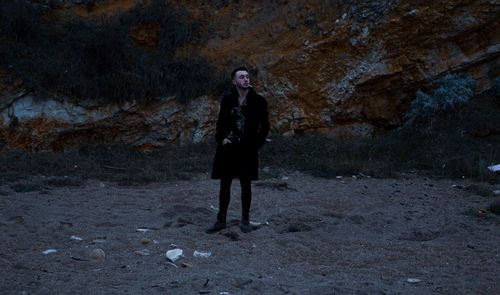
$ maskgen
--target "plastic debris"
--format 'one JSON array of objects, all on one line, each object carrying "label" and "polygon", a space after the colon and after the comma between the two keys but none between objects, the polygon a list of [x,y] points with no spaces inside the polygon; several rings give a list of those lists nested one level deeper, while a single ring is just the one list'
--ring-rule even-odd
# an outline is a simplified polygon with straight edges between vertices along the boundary
[{"label": "plastic debris", "polygon": [[139,228],[135,230],[139,232],[145,233],[149,231],[150,231],[150,229],[144,228]]},{"label": "plastic debris", "polygon": [[336,176],[336,179],[342,179],[344,177],[342,176]]},{"label": "plastic debris", "polygon": [[496,195],[500,195],[500,190],[493,190],[493,194]]},{"label": "plastic debris", "polygon": [[218,208],[212,205],[210,205],[210,208],[215,211],[218,211]]},{"label": "plastic debris", "polygon": [[407,281],[409,283],[417,283],[421,282],[421,280],[416,278],[408,278]]},{"label": "plastic debris", "polygon": [[90,252],[89,256],[94,259],[99,260],[104,259],[105,257],[105,253],[102,249],[97,248],[95,249],[94,249]]},{"label": "plastic debris", "polygon": [[74,235],[73,234],[70,238],[70,240],[80,241],[84,240],[82,238]]},{"label": "plastic debris", "polygon": [[206,258],[210,257],[212,253],[209,251],[199,251],[195,250],[193,254],[193,257]]},{"label": "plastic debris", "polygon": [[181,258],[183,254],[183,250],[178,248],[174,249],[172,249],[167,251],[166,253],[166,257],[172,262],[174,262]]},{"label": "plastic debris", "polygon": [[55,249],[48,249],[42,252],[42,253],[46,255],[49,254],[55,253],[58,251]]},{"label": "plastic debris", "polygon": [[488,169],[493,172],[495,172],[500,171],[500,164],[496,164],[496,165],[489,166]]}]

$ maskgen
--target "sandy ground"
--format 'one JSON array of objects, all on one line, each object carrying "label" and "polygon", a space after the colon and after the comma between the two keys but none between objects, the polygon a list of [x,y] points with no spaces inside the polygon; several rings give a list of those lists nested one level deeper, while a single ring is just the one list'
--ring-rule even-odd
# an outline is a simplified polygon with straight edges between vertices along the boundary
[{"label": "sandy ground", "polygon": [[[500,217],[489,213],[483,217],[476,216],[475,211],[491,203],[493,197],[482,197],[462,188],[470,184],[465,180],[437,180],[411,175],[397,179],[347,178],[328,180],[295,173],[279,178],[255,182],[251,220],[264,224],[249,233],[243,234],[237,225],[240,209],[238,182],[234,183],[230,211],[231,226],[219,233],[208,235],[203,231],[215,221],[218,182],[201,177],[191,181],[179,181],[134,187],[90,181],[79,187],[53,187],[46,190],[17,194],[7,186],[0,187],[0,266],[0,294],[500,294]],[[166,250],[181,248],[185,256],[171,264],[165,256]],[[96,248],[104,251],[105,257],[98,260],[91,255]],[[193,257],[194,251],[211,252],[210,257]],[[43,254],[48,249],[56,249],[55,253]]]}]

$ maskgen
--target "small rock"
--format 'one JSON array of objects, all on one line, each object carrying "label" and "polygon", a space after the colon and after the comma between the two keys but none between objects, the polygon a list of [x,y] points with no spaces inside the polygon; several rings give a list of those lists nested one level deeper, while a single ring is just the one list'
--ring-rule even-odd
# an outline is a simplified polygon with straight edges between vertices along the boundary
[{"label": "small rock", "polygon": [[150,255],[150,251],[146,249],[142,249],[142,250],[135,251],[135,253],[143,256],[148,256]]},{"label": "small rock", "polygon": [[211,256],[212,253],[208,251],[197,251],[195,250],[193,254],[193,257],[203,258],[207,258]]},{"label": "small rock", "polygon": [[184,268],[188,268],[193,266],[191,265],[190,264],[185,262],[181,262],[180,265]]},{"label": "small rock", "polygon": [[96,248],[91,251],[89,255],[90,257],[96,260],[101,260],[105,258],[105,253],[102,249],[98,248]]},{"label": "small rock", "polygon": [[181,258],[183,254],[183,250],[178,248],[174,249],[172,249],[167,251],[166,253],[166,257],[172,262],[174,262]]},{"label": "small rock", "polygon": [[42,252],[42,253],[46,255],[49,254],[55,253],[58,251],[55,249],[48,249]]},{"label": "small rock", "polygon": [[147,238],[143,238],[141,241],[141,244],[146,245],[152,242],[151,241],[151,240]]}]

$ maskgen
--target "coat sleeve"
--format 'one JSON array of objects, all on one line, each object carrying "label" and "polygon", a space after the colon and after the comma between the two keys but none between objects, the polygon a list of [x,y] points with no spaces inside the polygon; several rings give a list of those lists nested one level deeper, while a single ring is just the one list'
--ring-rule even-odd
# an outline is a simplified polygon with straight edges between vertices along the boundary
[{"label": "coat sleeve", "polygon": [[270,129],[270,125],[268,115],[268,108],[266,100],[262,97],[262,103],[260,112],[261,112],[260,116],[258,133],[257,138],[257,147],[260,148],[264,145]]},{"label": "coat sleeve", "polygon": [[230,111],[229,106],[227,101],[227,97],[223,97],[221,100],[220,109],[218,119],[216,125],[215,139],[218,144],[222,144],[222,141],[226,138],[229,133],[230,127]]}]

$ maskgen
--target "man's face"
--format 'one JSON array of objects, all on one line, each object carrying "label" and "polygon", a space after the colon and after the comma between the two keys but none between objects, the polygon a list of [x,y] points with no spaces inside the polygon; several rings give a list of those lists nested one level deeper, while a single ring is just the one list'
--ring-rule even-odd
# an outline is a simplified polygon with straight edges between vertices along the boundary
[{"label": "man's face", "polygon": [[233,78],[233,85],[238,88],[243,89],[248,89],[250,86],[250,80],[249,75],[247,71],[241,70],[243,71],[237,71]]}]

